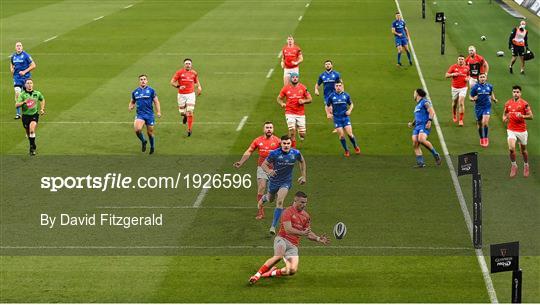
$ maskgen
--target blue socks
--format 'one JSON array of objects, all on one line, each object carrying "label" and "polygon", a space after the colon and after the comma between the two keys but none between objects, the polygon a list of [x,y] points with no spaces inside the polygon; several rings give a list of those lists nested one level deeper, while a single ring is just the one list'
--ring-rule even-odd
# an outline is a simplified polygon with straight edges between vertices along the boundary
[{"label": "blue socks", "polygon": [[438,155],[438,153],[434,147],[430,150],[432,154],[435,158],[436,155]]},{"label": "blue socks", "polygon": [[276,228],[278,224],[280,218],[283,211],[283,208],[275,208],[274,213],[273,221],[272,223],[272,227]]},{"label": "blue socks", "polygon": [[416,156],[416,160],[418,165],[420,165],[424,164],[424,159],[422,155],[418,156]]},{"label": "blue socks", "polygon": [[348,151],[348,149],[345,138],[340,138],[340,142],[345,151]]},{"label": "blue socks", "polygon": [[484,138],[488,138],[488,126],[486,126],[483,128],[484,134]]},{"label": "blue socks", "polygon": [[349,138],[351,142],[355,148],[359,146],[357,145],[355,137],[348,136],[350,137]]},{"label": "blue socks", "polygon": [[153,136],[149,136],[149,140],[151,148],[154,148],[154,137]]},{"label": "blue socks", "polygon": [[142,143],[144,143],[146,141],[142,132],[137,132],[136,134],[138,138],[139,138]]},{"label": "blue socks", "polygon": [[16,109],[16,113],[17,115],[21,115],[21,107],[17,107]]},{"label": "blue socks", "polygon": [[407,55],[409,63],[412,63],[410,52],[407,51]]},{"label": "blue socks", "polygon": [[399,51],[397,55],[397,60],[398,64],[401,64],[401,54]]}]

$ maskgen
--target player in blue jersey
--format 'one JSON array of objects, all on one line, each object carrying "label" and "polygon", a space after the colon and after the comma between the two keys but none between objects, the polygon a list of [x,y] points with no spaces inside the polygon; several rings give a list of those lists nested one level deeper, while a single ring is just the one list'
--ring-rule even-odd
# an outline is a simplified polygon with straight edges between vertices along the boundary
[{"label": "player in blue jersey", "polygon": [[435,114],[435,112],[430,101],[426,98],[427,94],[423,89],[419,88],[414,91],[413,97],[416,103],[414,114],[415,120],[408,123],[408,127],[413,128],[412,139],[417,165],[414,167],[421,168],[425,167],[424,159],[420,145],[422,145],[430,151],[435,159],[437,165],[441,165],[441,159],[439,154],[427,139],[431,129],[431,124]]},{"label": "player in blue jersey", "polygon": [[155,149],[154,142],[154,127],[155,123],[154,114],[154,104],[156,109],[156,113],[159,119],[161,117],[160,104],[157,96],[155,90],[148,85],[148,80],[147,75],[143,74],[139,76],[139,86],[132,92],[132,96],[128,107],[131,112],[136,107],[136,116],[134,122],[134,130],[142,145],[142,152],[146,151],[147,140],[144,137],[142,130],[144,125],[146,125],[147,132],[150,144],[150,149],[149,153],[153,154]]},{"label": "player in blue jersey", "polygon": [[[10,70],[13,76],[15,96],[16,103],[20,94],[24,88],[25,82],[27,79],[31,78],[31,71],[37,67],[31,56],[23,50],[23,46],[21,42],[16,42],[15,47],[15,52],[11,55],[10,60]],[[16,107],[16,112],[15,119],[21,119],[21,107]]]},{"label": "player in blue jersey", "polygon": [[[315,85],[314,91],[315,95],[319,96],[319,86],[323,85],[323,90],[324,100],[325,106],[329,96],[335,91],[334,84],[338,81],[342,81],[340,73],[334,70],[333,69],[333,64],[331,60],[325,60],[324,65],[325,71],[319,75],[319,77]],[[334,128],[333,133],[338,132]]]},{"label": "player in blue jersey", "polygon": [[329,119],[333,118],[335,128],[336,128],[341,144],[345,150],[344,155],[349,158],[350,154],[345,138],[345,132],[346,132],[355,150],[356,155],[361,153],[360,149],[356,141],[356,139],[353,133],[350,118],[351,113],[354,107],[349,94],[344,91],[343,83],[339,81],[334,84],[335,92],[331,93],[326,102],[326,112]]},{"label": "player in blue jersey", "polygon": [[392,24],[392,28],[391,30],[394,35],[395,40],[395,44],[397,48],[397,65],[402,67],[401,60],[401,56],[404,48],[405,52],[406,51],[408,59],[410,65],[412,65],[411,55],[408,48],[409,32],[406,26],[406,24],[399,12],[396,12],[396,20]]},{"label": "player in blue jersey", "polygon": [[298,183],[302,185],[306,183],[306,163],[302,155],[298,149],[291,148],[292,142],[289,134],[281,137],[280,149],[272,150],[261,166],[263,170],[267,173],[269,178],[268,193],[264,195],[258,203],[259,212],[256,218],[260,219],[264,218],[264,203],[276,200],[276,206],[270,231],[271,234],[275,235],[276,226],[279,224],[279,220],[283,211],[283,204],[289,190],[292,186],[292,176],[295,163],[298,162],[300,167],[301,175],[298,179]]},{"label": "player in blue jersey", "polygon": [[471,101],[475,103],[475,112],[478,131],[480,138],[480,145],[483,147],[489,147],[488,126],[490,117],[491,109],[491,101],[497,102],[494,93],[493,86],[487,82],[487,73],[480,73],[478,78],[479,82],[474,85],[471,89],[470,93],[470,97]]}]

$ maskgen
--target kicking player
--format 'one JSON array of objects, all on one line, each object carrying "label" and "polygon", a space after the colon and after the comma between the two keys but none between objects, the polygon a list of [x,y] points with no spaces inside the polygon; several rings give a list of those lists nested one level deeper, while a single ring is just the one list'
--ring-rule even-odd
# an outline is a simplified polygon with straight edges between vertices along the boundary
[{"label": "kicking player", "polygon": [[[304,236],[310,240],[315,241],[324,245],[328,245],[330,241],[326,235],[318,235],[311,231],[311,220],[310,216],[305,210],[308,202],[307,196],[304,192],[298,191],[295,195],[292,205],[285,210],[282,217],[279,232],[274,241],[274,256],[268,259],[259,269],[254,275],[250,277],[249,283],[254,284],[262,277],[264,278],[271,277],[292,276],[297,272],[299,263],[299,257],[298,248],[301,236]],[[281,268],[274,267],[282,258],[285,263],[285,267]]]},{"label": "kicking player", "polygon": [[258,149],[259,157],[257,163],[257,184],[258,188],[257,193],[257,201],[258,203],[266,191],[268,176],[264,171],[261,166],[264,161],[268,156],[271,151],[280,147],[281,140],[273,134],[274,130],[273,122],[268,121],[263,124],[263,135],[254,139],[239,161],[232,164],[236,168],[240,168],[249,158],[254,151]]},{"label": "kicking player", "polygon": [[302,52],[300,47],[294,43],[294,39],[292,35],[289,35],[287,39],[287,44],[282,48],[281,61],[281,66],[284,70],[284,86],[287,86],[290,82],[290,74],[294,72],[295,73],[299,74],[299,64],[303,61],[303,57]]},{"label": "kicking player", "polygon": [[396,20],[393,21],[391,30],[394,35],[395,40],[395,44],[397,48],[397,65],[402,66],[401,60],[401,56],[404,49],[406,51],[408,60],[410,65],[412,65],[411,55],[408,48],[409,32],[406,26],[406,24],[399,12],[395,13]]},{"label": "kicking player", "polygon": [[471,88],[478,82],[478,78],[480,73],[484,73],[488,74],[489,70],[489,65],[487,61],[481,56],[477,52],[475,46],[468,46],[468,55],[464,62],[469,66],[469,88]]},{"label": "kicking player", "polygon": [[291,148],[291,141],[290,136],[286,135],[281,137],[280,148],[272,151],[260,166],[269,177],[268,193],[262,196],[258,203],[258,212],[256,219],[264,219],[264,203],[276,200],[276,206],[270,231],[271,234],[275,234],[275,229],[278,223],[283,210],[283,202],[289,190],[292,186],[292,176],[295,163],[298,162],[300,167],[301,175],[298,179],[298,183],[302,185],[306,183],[306,162],[299,150]]},{"label": "kicking player", "polygon": [[306,122],[304,105],[312,102],[312,98],[306,87],[303,84],[299,83],[299,74],[295,72],[291,72],[291,83],[283,87],[277,98],[277,103],[283,108],[285,108],[285,115],[290,137],[292,142],[292,147],[296,148],[296,132],[298,129],[300,140],[304,140],[306,133]]},{"label": "kicking player", "polygon": [[[196,95],[199,96],[203,90],[199,80],[197,72],[192,67],[192,59],[186,58],[183,62],[184,66],[183,69],[177,71],[174,75],[170,82],[173,87],[178,88],[177,102],[179,111],[182,117],[182,123],[187,125],[187,136],[190,137],[192,133],[192,128],[194,120],[194,111],[196,100]],[[195,86],[197,86],[197,92],[195,95]]]},{"label": "kicking player", "polygon": [[24,83],[24,90],[20,93],[14,107],[22,109],[22,123],[29,141],[29,154],[33,157],[36,153],[37,146],[35,142],[37,125],[39,120],[39,116],[45,114],[45,99],[41,92],[33,89],[33,79],[27,78]]},{"label": "kicking player", "polygon": [[[31,56],[23,50],[23,46],[21,42],[16,42],[15,47],[15,52],[11,55],[10,60],[10,70],[13,76],[15,97],[15,102],[17,102],[20,94],[23,90],[25,86],[25,81],[32,77],[30,72],[37,67]],[[21,108],[17,106],[16,111],[15,119],[21,119]]]},{"label": "kicking player", "polygon": [[326,102],[326,112],[329,119],[333,119],[335,128],[336,128],[341,144],[345,151],[344,153],[345,157],[349,157],[350,153],[345,138],[344,133],[346,132],[354,148],[356,154],[360,154],[360,149],[353,133],[350,118],[354,105],[349,94],[344,91],[343,83],[339,81],[335,83],[335,91],[328,98]]},{"label": "kicking player", "polygon": [[134,130],[138,138],[140,139],[142,147],[142,152],[146,151],[147,140],[144,137],[142,130],[144,125],[146,125],[147,133],[150,144],[150,149],[149,154],[153,154],[155,150],[154,135],[154,127],[155,123],[154,114],[154,105],[159,119],[161,117],[160,104],[155,90],[148,85],[148,80],[147,75],[143,74],[139,76],[139,86],[132,92],[132,96],[128,108],[131,112],[137,106],[135,121],[134,119]]},{"label": "kicking player", "polygon": [[475,104],[475,112],[478,131],[480,138],[480,145],[483,147],[489,147],[488,128],[490,116],[491,110],[491,101],[498,102],[494,94],[493,85],[487,83],[487,75],[484,73],[480,73],[479,78],[479,82],[472,87],[470,93],[470,98]]},{"label": "kicking player", "polygon": [[[467,83],[469,76],[469,67],[465,63],[465,58],[463,55],[459,55],[457,60],[457,64],[452,65],[448,70],[445,75],[446,78],[452,78],[451,92],[452,100],[452,105],[453,121],[454,123],[459,121],[458,126],[462,127],[464,125],[463,122],[465,107],[464,101],[466,96],[467,90]],[[459,113],[459,119],[457,118]]]},{"label": "kicking player", "polygon": [[512,88],[513,98],[506,102],[503,115],[503,122],[507,123],[507,138],[511,163],[510,177],[515,177],[517,173],[518,167],[516,161],[516,151],[515,147],[518,140],[520,143],[520,148],[524,162],[524,168],[523,173],[524,177],[529,177],[529,169],[527,145],[528,135],[526,121],[524,120],[533,120],[533,114],[528,102],[521,98],[521,87],[515,84]]},{"label": "kicking player", "polygon": [[441,159],[439,154],[427,139],[431,129],[431,124],[435,114],[435,112],[430,101],[426,97],[426,92],[420,88],[414,91],[413,96],[416,103],[414,111],[415,120],[408,123],[409,128],[413,128],[412,139],[417,165],[414,167],[421,168],[425,167],[424,159],[420,145],[422,145],[428,149],[432,153],[437,165],[441,165]]}]

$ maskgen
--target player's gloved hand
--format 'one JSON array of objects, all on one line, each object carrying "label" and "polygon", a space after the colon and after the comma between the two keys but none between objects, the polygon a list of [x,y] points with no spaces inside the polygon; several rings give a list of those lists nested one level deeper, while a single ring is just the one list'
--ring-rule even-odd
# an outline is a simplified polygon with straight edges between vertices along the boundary
[{"label": "player's gloved hand", "polygon": [[306,183],[306,178],[303,176],[302,176],[298,178],[298,183],[302,185]]}]

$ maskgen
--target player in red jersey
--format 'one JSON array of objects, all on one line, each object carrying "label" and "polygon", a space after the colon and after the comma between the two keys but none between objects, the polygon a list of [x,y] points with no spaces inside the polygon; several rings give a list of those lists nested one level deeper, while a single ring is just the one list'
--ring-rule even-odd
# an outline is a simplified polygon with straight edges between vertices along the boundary
[{"label": "player in red jersey", "polygon": [[294,72],[295,73],[299,73],[299,65],[303,60],[303,56],[300,47],[294,44],[294,38],[290,34],[287,39],[287,44],[282,48],[281,57],[281,66],[284,70],[284,86],[288,85],[290,81],[290,74]]},{"label": "player in red jersey", "polygon": [[478,76],[482,73],[488,74],[489,70],[489,65],[487,61],[481,56],[476,52],[476,48],[473,46],[469,46],[468,50],[469,56],[465,59],[465,63],[469,66],[469,87],[472,88],[478,81]]},{"label": "player in red jersey", "polygon": [[[187,135],[191,137],[194,118],[194,111],[196,99],[196,95],[200,95],[202,91],[202,87],[199,81],[198,74],[192,67],[192,60],[188,58],[183,60],[184,68],[176,72],[170,82],[173,87],[178,88],[178,94],[177,99],[179,112],[183,118],[183,125],[187,122],[188,128]],[[197,92],[195,95],[195,86],[197,86]]]},{"label": "player in red jersey", "polygon": [[[467,83],[469,76],[469,67],[465,63],[465,58],[463,55],[459,55],[457,60],[457,64],[452,65],[448,70],[445,75],[446,78],[452,78],[451,92],[452,100],[452,104],[453,122],[459,122],[459,126],[463,126],[463,119],[465,110],[465,106],[464,102],[467,90]],[[458,112],[459,114],[459,121],[458,118]]]},{"label": "player in red jersey", "polygon": [[[293,204],[284,211],[281,220],[280,230],[274,240],[274,256],[268,259],[250,279],[248,283],[254,284],[262,277],[272,277],[289,276],[293,275],[297,272],[299,263],[299,257],[298,248],[301,236],[305,236],[310,240],[318,242],[324,245],[330,244],[327,236],[323,234],[320,236],[311,231],[311,219],[309,215],[305,210],[307,203],[307,196],[304,192],[298,191],[295,195]],[[285,263],[285,267],[281,268],[274,267],[282,258]]]},{"label": "player in red jersey", "polygon": [[283,108],[285,108],[285,115],[288,128],[292,143],[292,147],[296,148],[296,131],[298,131],[301,141],[306,137],[306,122],[304,105],[311,103],[312,97],[305,86],[299,82],[299,74],[295,72],[290,73],[291,83],[283,87],[277,98],[277,103]]},{"label": "player in red jersey", "polygon": [[[259,157],[257,163],[257,184],[258,188],[257,193],[257,201],[258,203],[266,191],[267,183],[269,179],[268,175],[264,171],[261,166],[264,161],[271,151],[280,147],[281,140],[273,134],[274,130],[273,122],[268,121],[263,124],[263,135],[255,138],[243,155],[241,159],[232,165],[236,168],[240,168],[249,158],[254,151],[258,149]],[[262,212],[259,210],[258,216]],[[262,205],[261,209],[263,209]]]},{"label": "player in red jersey", "polygon": [[528,134],[525,120],[533,120],[533,114],[528,102],[521,98],[521,87],[517,85],[512,87],[513,98],[506,102],[503,115],[503,122],[508,123],[507,128],[507,138],[511,163],[510,177],[515,177],[517,173],[518,167],[516,161],[516,141],[520,141],[520,148],[524,162],[524,168],[523,173],[524,177],[529,177],[529,170],[527,144]]}]

